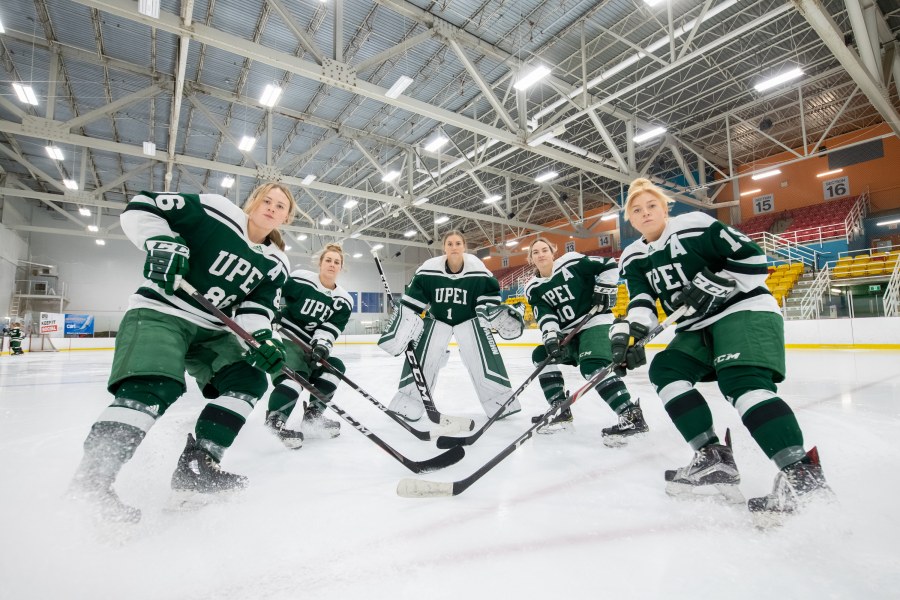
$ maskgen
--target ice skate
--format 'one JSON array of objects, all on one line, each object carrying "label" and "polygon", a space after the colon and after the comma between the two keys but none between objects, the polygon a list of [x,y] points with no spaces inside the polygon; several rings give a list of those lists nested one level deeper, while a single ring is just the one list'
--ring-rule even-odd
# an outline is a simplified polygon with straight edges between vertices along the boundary
[{"label": "ice skate", "polygon": [[212,494],[227,492],[243,489],[248,486],[248,478],[244,476],[227,472],[221,469],[218,462],[214,458],[198,445],[192,434],[188,434],[187,444],[179,460],[171,481],[171,488],[177,492]]},{"label": "ice skate", "polygon": [[303,434],[310,438],[334,438],[340,435],[340,423],[324,416],[324,409],[320,407],[315,403],[310,403],[304,413],[303,419],[300,430]]},{"label": "ice skate", "polygon": [[285,425],[285,421],[279,412],[268,412],[266,416],[265,425],[275,436],[279,438],[286,447],[290,449],[297,449],[301,448],[304,440],[304,432],[288,429]]},{"label": "ice skate", "polygon": [[817,448],[814,447],[799,461],[782,469],[776,476],[772,492],[768,496],[752,498],[748,501],[748,507],[751,512],[757,525],[763,527],[780,524],[785,516],[793,513],[811,502],[819,500],[830,501],[834,499],[834,493],[828,485],[820,463]]},{"label": "ice skate", "polygon": [[603,443],[609,447],[619,447],[627,444],[629,438],[648,432],[649,428],[644,418],[638,401],[634,406],[627,409],[618,416],[618,424],[612,427],[602,429],[601,433]]},{"label": "ice skate", "polygon": [[111,482],[107,483],[76,475],[68,491],[69,498],[90,508],[96,516],[104,521],[114,523],[138,523],[141,518],[141,511],[122,502],[112,487]]},{"label": "ice skate", "polygon": [[710,444],[696,451],[691,461],[687,466],[674,470],[665,470],[666,492],[670,495],[679,497],[692,496],[712,496],[720,494],[730,503],[744,503],[744,498],[739,488],[740,476],[734,460],[732,449],[728,443],[730,435],[726,434],[726,445]]},{"label": "ice skate", "polygon": [[[570,431],[573,427],[573,416],[569,407],[560,412],[545,425],[537,429],[537,433],[542,434],[553,434],[565,431]],[[532,417],[532,423],[539,423],[545,415],[543,414]]]}]

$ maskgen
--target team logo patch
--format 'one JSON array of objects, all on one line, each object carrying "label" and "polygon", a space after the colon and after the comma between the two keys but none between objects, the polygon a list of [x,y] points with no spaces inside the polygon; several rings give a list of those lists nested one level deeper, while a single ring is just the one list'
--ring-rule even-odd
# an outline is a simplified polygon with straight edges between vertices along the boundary
[{"label": "team logo patch", "polygon": [[714,358],[714,364],[717,365],[721,363],[726,361],[735,360],[739,358],[741,353],[727,353]]}]

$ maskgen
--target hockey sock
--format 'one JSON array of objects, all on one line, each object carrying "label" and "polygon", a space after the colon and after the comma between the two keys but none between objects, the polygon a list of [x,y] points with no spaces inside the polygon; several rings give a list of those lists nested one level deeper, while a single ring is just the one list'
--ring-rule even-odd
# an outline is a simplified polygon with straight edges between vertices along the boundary
[{"label": "hockey sock", "polygon": [[803,435],[793,411],[777,394],[777,389],[772,379],[772,372],[768,369],[756,367],[736,366],[723,369],[719,372],[719,384],[722,391],[737,410],[742,420],[754,439],[767,456],[775,462],[779,469],[802,459],[805,455],[803,448]]},{"label": "hockey sock", "polygon": [[618,376],[611,374],[611,376],[603,380],[596,389],[598,393],[604,401],[617,415],[622,413],[625,410],[633,406],[630,395],[624,383]]},{"label": "hockey sock", "polygon": [[565,400],[565,385],[562,373],[558,370],[547,370],[539,376],[539,382],[547,401],[551,405]]},{"label": "hockey sock", "polygon": [[231,445],[252,411],[258,399],[267,389],[268,381],[265,374],[243,361],[222,368],[216,373],[211,382],[222,393],[219,397],[209,402],[200,414],[195,429],[197,444],[217,460],[221,461],[225,450]]},{"label": "hockey sock", "polygon": [[[334,395],[339,382],[337,376],[332,373],[323,371],[314,375],[310,381],[319,392],[330,400]],[[311,396],[310,400],[310,404],[316,407],[320,412],[325,410],[325,405],[316,398]],[[340,367],[343,367],[343,363],[341,363]]]},{"label": "hockey sock", "polygon": [[296,388],[285,383],[278,383],[270,395],[268,402],[268,412],[278,412],[286,423],[289,416],[292,412],[300,395]]},{"label": "hockey sock", "polygon": [[707,445],[720,443],[713,429],[713,422],[711,412],[703,396],[695,389],[691,383],[684,381],[676,381],[662,388],[658,393],[663,402],[666,411],[676,427],[683,437],[695,451]]}]

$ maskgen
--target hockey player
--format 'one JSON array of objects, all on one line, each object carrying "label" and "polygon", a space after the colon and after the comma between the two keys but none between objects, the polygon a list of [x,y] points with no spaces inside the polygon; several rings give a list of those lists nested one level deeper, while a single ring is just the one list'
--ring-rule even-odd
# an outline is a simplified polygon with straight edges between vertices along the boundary
[{"label": "hockey player", "polygon": [[[466,252],[466,243],[462,232],[452,231],[443,236],[442,244],[445,255],[427,260],[417,271],[395,309],[387,330],[378,342],[381,347],[394,356],[401,354],[410,340],[416,340],[415,353],[431,390],[434,384],[451,337],[455,336],[463,363],[467,370],[485,414],[491,417],[510,396],[511,388],[506,369],[492,333],[495,328],[503,339],[513,339],[520,336],[525,326],[521,314],[511,307],[500,304],[499,284],[480,259]],[[424,406],[408,365],[404,364],[399,388],[388,408],[410,421],[419,421],[424,411]],[[521,411],[520,403],[516,400],[507,408],[501,418]],[[423,320],[418,313],[429,310],[429,316]]]},{"label": "hockey player", "polygon": [[[146,253],[143,284],[130,299],[129,308],[120,326],[108,388],[116,400],[98,417],[84,443],[84,455],[71,486],[74,494],[95,504],[101,515],[111,520],[134,522],[140,518],[140,511],[122,503],[111,486],[124,463],[129,460],[151,427],[185,391],[185,369],[195,379],[209,402],[202,412],[175,469],[171,485],[178,492],[214,493],[246,487],[248,478],[221,470],[219,463],[267,386],[266,372],[278,373],[284,361],[283,344],[270,328],[289,269],[278,227],[292,220],[296,205],[289,188],[279,183],[267,183],[255,189],[242,210],[224,197],[212,194],[142,193],[132,198],[120,218],[123,232]],[[260,343],[257,348],[246,348],[226,326],[178,287],[184,277],[207,298],[229,314]]]},{"label": "hockey player", "polygon": [[[296,344],[286,339],[286,364],[309,380],[327,398],[333,397],[339,381],[336,376],[325,369],[320,363],[326,361],[343,374],[345,367],[341,360],[330,355],[334,342],[346,326],[352,311],[352,300],[347,291],[335,282],[343,267],[344,255],[340,245],[329,244],[320,252],[318,273],[300,269],[293,272],[284,288],[285,305],[280,314],[280,326],[311,345],[311,353],[307,354]],[[303,390],[297,383],[282,374],[274,379],[275,387],[269,398],[266,425],[291,449],[301,448],[304,436],[337,437],[341,424],[322,415],[325,407],[318,399],[311,398],[303,413],[303,420],[299,431],[286,428],[285,424]]]},{"label": "hockey player", "polygon": [[642,348],[629,346],[629,336],[639,339],[657,322],[656,299],[669,314],[684,303],[690,310],[678,325],[675,337],[653,360],[648,373],[673,423],[696,454],[687,466],[664,473],[669,494],[720,492],[733,501],[744,501],[738,489],[740,478],[730,445],[721,443],[714,430],[711,412],[704,397],[694,387],[698,381],[715,381],[728,401],[735,407],[754,440],[779,469],[772,494],[748,501],[750,511],[770,514],[791,512],[805,499],[830,494],[815,448],[806,453],[803,448],[803,435],[792,410],[777,393],[776,383],[784,380],[785,368],[783,320],[776,302],[764,284],[767,274],[767,259],[761,250],[740,232],[700,212],[668,217],[670,198],[647,179],[637,179],[631,184],[623,215],[644,236],[626,247],[619,264],[631,295],[626,320],[617,320],[610,331],[614,360],[633,368],[647,363]]},{"label": "hockey player", "polygon": [[[535,275],[526,283],[525,292],[542,333],[543,345],[535,348],[531,359],[536,366],[550,356],[553,360],[538,377],[547,402],[551,405],[565,401],[565,384],[559,364],[578,366],[583,376],[588,379],[597,371],[611,364],[612,356],[608,331],[613,321],[611,310],[617,299],[618,266],[613,258],[589,257],[576,252],[570,252],[555,260],[556,246],[544,238],[538,237],[530,244],[527,261],[535,267]],[[625,385],[615,373],[611,373],[596,388],[600,396],[618,416],[618,424],[601,431],[604,443],[610,447],[625,444],[628,437],[649,431],[639,406],[633,403]],[[594,306],[600,309],[565,347],[560,346],[562,339]],[[568,407],[540,432],[548,433],[564,427],[574,419]],[[540,421],[541,415],[533,418],[533,422]]]},{"label": "hockey player", "polygon": [[22,347],[22,342],[25,336],[20,322],[15,322],[9,330],[10,342],[10,355],[20,355],[24,354]]}]

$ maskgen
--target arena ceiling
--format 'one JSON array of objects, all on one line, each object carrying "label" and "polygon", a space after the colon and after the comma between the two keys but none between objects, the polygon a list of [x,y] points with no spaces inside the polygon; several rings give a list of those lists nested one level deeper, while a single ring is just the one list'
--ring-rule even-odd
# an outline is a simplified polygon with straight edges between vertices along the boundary
[{"label": "arena ceiling", "polygon": [[[308,238],[293,249],[306,254],[331,238],[426,247],[448,228],[463,229],[476,245],[506,249],[503,241],[546,230],[548,224],[563,220],[554,229],[578,237],[595,236],[598,220],[584,215],[599,208],[614,212],[624,185],[639,175],[663,181],[679,199],[701,208],[735,206],[737,167],[788,150],[799,159],[821,153],[824,138],[885,122],[899,135],[900,7],[891,0],[660,0],[651,6],[647,0],[161,0],[158,17],[149,16],[154,0],[5,0],[0,8],[0,69],[0,192],[7,201],[34,202],[62,217],[56,227],[19,226],[15,229],[73,235],[119,237],[117,218],[129,196],[146,189],[220,193],[239,203],[258,182],[277,178],[292,186],[302,211],[289,229]],[[755,84],[798,67],[803,76],[761,92]],[[264,106],[260,98],[268,84],[283,90],[274,107]],[[550,73],[524,90],[517,87],[539,65]],[[404,76],[413,80],[396,98],[385,94]],[[36,104],[21,100],[13,84],[31,87]],[[640,135],[659,126],[666,132],[643,141]],[[556,177],[542,183],[534,178],[553,171]],[[253,139],[252,148],[238,149],[244,137]]]}]

